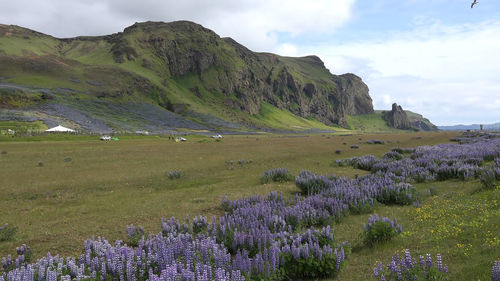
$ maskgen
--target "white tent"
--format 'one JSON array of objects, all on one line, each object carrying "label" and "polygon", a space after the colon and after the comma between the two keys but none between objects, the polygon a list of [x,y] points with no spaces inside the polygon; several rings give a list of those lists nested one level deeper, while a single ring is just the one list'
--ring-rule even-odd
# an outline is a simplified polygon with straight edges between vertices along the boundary
[{"label": "white tent", "polygon": [[61,126],[59,124],[59,126],[51,128],[46,130],[45,132],[75,132],[75,130]]}]

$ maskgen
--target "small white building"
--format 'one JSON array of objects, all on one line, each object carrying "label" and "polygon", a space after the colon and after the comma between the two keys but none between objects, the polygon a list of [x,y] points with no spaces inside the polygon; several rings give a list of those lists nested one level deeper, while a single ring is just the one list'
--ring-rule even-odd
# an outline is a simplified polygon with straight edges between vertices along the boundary
[{"label": "small white building", "polygon": [[60,125],[46,130],[44,131],[46,132],[75,132],[75,130],[61,126]]},{"label": "small white building", "polygon": [[212,136],[212,138],[217,139],[222,139],[222,136],[219,134]]}]

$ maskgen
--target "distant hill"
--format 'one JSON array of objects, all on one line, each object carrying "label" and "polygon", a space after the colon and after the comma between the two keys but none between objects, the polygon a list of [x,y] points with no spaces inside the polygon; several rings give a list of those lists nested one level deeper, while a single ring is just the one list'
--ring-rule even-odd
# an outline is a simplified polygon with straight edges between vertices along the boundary
[{"label": "distant hill", "polygon": [[374,110],[367,85],[355,74],[332,75],[317,56],[298,57],[284,57],[269,53],[254,53],[230,38],[222,38],[212,31],[192,22],[179,21],[169,23],[157,22],[137,23],[118,33],[103,36],[60,39],[15,25],[0,25],[0,120],[42,121],[49,126],[60,124],[76,129],[99,132],[147,130],[153,132],[168,132],[178,130],[242,131],[253,130],[295,130],[349,128],[348,119],[355,116],[373,114]]},{"label": "distant hill", "polygon": [[[473,124],[469,125],[464,125],[444,126],[439,126],[437,127],[441,130],[452,130],[450,131],[459,130],[479,130],[480,128],[480,124]],[[496,122],[498,123],[488,124],[484,124],[483,127],[484,130],[500,130],[500,122]]]}]

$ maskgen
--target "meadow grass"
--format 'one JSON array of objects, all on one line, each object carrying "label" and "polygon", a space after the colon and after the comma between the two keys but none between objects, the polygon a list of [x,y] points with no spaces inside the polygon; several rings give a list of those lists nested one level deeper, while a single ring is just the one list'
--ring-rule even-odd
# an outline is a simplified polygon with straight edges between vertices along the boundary
[{"label": "meadow grass", "polygon": [[[15,247],[25,243],[32,247],[36,258],[48,253],[74,256],[81,252],[84,240],[93,236],[103,236],[112,241],[116,239],[127,240],[125,226],[132,224],[143,227],[148,232],[156,233],[160,231],[160,218],[174,216],[182,220],[187,215],[222,215],[221,198],[225,195],[233,199],[278,190],[289,196],[300,191],[293,182],[262,184],[259,178],[265,170],[286,166],[294,175],[305,169],[321,174],[334,174],[345,176],[363,175],[367,172],[346,167],[333,167],[329,165],[333,160],[369,154],[380,156],[394,147],[412,147],[447,142],[456,132],[441,133],[349,135],[321,134],[311,135],[250,135],[224,136],[222,143],[203,136],[188,137],[187,143],[174,143],[163,137],[123,137],[117,142],[101,142],[88,136],[67,136],[66,140],[54,141],[49,138],[35,142],[17,141],[0,143],[0,150],[8,153],[0,155],[0,210],[0,224],[7,223],[18,228],[14,241],[0,242],[0,257],[15,253]],[[480,185],[478,180],[467,181],[449,181],[418,184],[417,188],[422,195],[419,208],[412,206],[380,206],[375,210],[380,216],[397,217],[404,232],[390,241],[370,248],[364,247],[357,248],[348,259],[348,263],[336,280],[370,280],[375,261],[389,262],[393,253],[409,248],[414,255],[441,252],[454,280],[487,280],[494,259],[499,259],[500,215],[499,211],[500,189],[478,192]],[[349,241],[355,245],[369,214],[348,216],[334,226],[337,241]],[[168,180],[168,171],[181,170],[183,176],[175,180]],[[386,141],[381,145],[364,144],[368,139],[378,139]],[[237,165],[239,159],[252,159],[243,165]],[[349,149],[352,144],[360,145],[360,149]]]}]

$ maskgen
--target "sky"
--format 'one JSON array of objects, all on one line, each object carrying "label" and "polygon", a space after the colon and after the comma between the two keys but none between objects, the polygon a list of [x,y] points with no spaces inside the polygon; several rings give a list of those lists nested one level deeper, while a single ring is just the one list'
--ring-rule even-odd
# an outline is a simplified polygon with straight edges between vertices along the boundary
[{"label": "sky", "polygon": [[318,55],[324,62],[327,68],[334,74],[355,73],[368,85],[375,109],[389,110],[394,102],[409,110],[423,115],[436,125],[473,124],[484,124],[500,122],[500,0],[481,0],[471,9],[470,0],[273,0],[53,0],[0,0],[0,23],[18,25],[61,38],[85,35],[103,35],[118,32],[136,22],[187,20],[193,21],[213,30],[222,37],[231,37],[255,52],[271,52],[286,56]]}]

